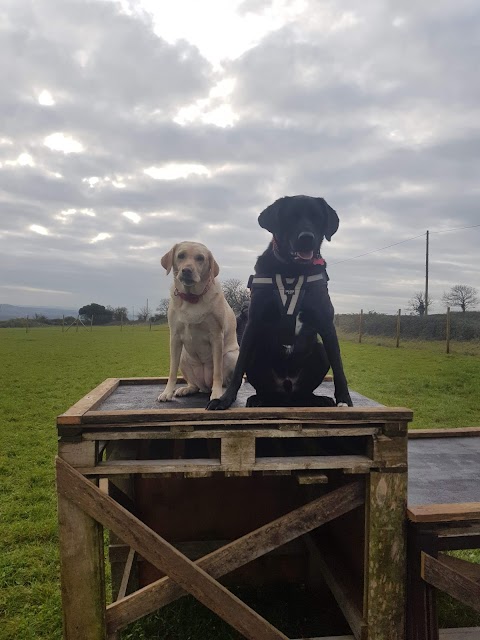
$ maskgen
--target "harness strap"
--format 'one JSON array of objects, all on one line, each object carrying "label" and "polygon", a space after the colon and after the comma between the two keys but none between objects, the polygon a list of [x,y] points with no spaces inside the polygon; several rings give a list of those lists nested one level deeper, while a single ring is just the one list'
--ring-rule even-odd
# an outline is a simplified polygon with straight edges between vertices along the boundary
[{"label": "harness strap", "polygon": [[306,290],[312,283],[320,283],[322,280],[326,282],[328,277],[325,271],[307,276],[303,275],[295,277],[284,277],[278,273],[273,277],[267,277],[254,275],[250,276],[248,284],[248,289],[259,288],[264,288],[273,289],[276,295],[281,311],[287,316],[296,318],[299,312],[300,306]]}]

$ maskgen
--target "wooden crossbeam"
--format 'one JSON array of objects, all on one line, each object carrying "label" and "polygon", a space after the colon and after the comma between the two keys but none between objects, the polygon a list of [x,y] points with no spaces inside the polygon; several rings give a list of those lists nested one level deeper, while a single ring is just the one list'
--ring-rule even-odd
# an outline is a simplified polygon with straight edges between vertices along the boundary
[{"label": "wooden crossbeam", "polygon": [[[364,487],[362,482],[357,481],[333,491],[275,520],[205,556],[197,561],[198,565],[213,577],[218,578],[285,544],[363,504]],[[110,605],[106,612],[107,629],[111,633],[144,616],[172,602],[185,594],[184,590],[173,582],[170,578],[165,577]]]},{"label": "wooden crossbeam", "polygon": [[356,640],[365,640],[368,635],[368,628],[362,614],[361,607],[358,602],[358,598],[354,590],[352,582],[339,557],[330,544],[327,544],[325,540],[322,540],[322,550],[311,536],[306,536],[305,540],[307,547],[312,555],[312,559],[318,566],[330,590],[334,595],[336,600],[344,615],[353,633]]},{"label": "wooden crossbeam", "polygon": [[104,526],[111,530],[154,566],[165,573],[203,604],[217,614],[249,640],[288,640],[287,637],[199,567],[129,512],[101,491],[61,458],[56,458],[56,464],[58,492]]},{"label": "wooden crossbeam", "polygon": [[[470,566],[468,571],[463,568],[463,563],[451,562],[441,555],[437,559],[422,551],[421,556],[421,577],[429,584],[446,593],[480,613],[480,572],[476,565]],[[474,580],[472,576],[476,576]]]}]

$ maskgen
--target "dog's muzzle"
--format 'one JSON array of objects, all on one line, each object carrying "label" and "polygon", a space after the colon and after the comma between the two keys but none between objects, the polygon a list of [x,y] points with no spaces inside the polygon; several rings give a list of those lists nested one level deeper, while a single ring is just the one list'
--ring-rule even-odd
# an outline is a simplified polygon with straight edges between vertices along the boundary
[{"label": "dog's muzzle", "polygon": [[296,241],[294,251],[296,261],[297,260],[311,261],[313,259],[315,247],[315,237],[314,233],[310,232],[301,232],[298,236]]}]

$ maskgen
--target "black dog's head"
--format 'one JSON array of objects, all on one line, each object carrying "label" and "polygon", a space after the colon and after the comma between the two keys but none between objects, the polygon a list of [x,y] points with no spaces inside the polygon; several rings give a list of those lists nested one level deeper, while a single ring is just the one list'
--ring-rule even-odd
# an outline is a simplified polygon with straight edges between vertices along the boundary
[{"label": "black dog's head", "polygon": [[319,255],[321,243],[325,237],[329,242],[339,226],[339,219],[336,213],[323,198],[298,195],[284,197],[277,200],[263,211],[259,216],[258,221],[261,227],[271,232],[274,236],[277,251],[284,260],[301,264],[311,263],[313,259]]}]

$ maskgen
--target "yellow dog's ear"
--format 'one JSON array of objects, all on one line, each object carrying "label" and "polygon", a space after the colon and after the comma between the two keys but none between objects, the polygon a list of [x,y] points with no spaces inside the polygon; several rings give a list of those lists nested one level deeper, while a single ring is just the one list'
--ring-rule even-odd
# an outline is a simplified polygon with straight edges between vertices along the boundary
[{"label": "yellow dog's ear", "polygon": [[174,256],[177,245],[176,243],[161,259],[161,265],[166,269],[167,275],[169,274],[172,268],[173,264]]},{"label": "yellow dog's ear", "polygon": [[218,276],[220,269],[218,264],[214,258],[212,253],[209,251],[210,272],[212,277],[214,278]]}]

